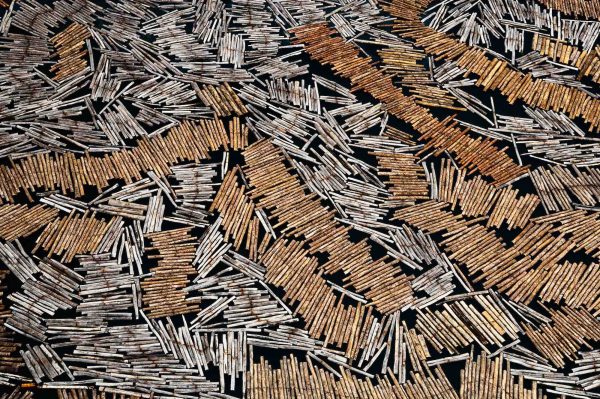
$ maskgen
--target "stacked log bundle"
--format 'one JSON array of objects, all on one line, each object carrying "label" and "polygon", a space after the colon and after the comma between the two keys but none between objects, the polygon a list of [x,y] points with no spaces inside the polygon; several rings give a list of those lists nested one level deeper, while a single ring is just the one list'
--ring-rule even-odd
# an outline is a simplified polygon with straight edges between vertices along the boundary
[{"label": "stacked log bundle", "polygon": [[198,308],[194,305],[187,303],[185,288],[189,283],[189,276],[193,276],[196,271],[192,264],[195,253],[193,238],[189,233],[189,228],[179,229],[149,233],[145,236],[150,240],[151,244],[147,251],[157,251],[156,255],[149,255],[147,259],[157,259],[157,266],[150,269],[151,276],[142,280],[141,285],[143,293],[144,310],[153,318],[189,313]]},{"label": "stacked log bundle", "polygon": [[433,116],[429,110],[416,104],[413,98],[404,96],[400,90],[394,86],[390,78],[373,66],[369,58],[359,56],[359,50],[349,43],[336,36],[336,32],[325,25],[317,23],[293,29],[297,42],[305,45],[307,52],[321,63],[329,65],[340,75],[351,80],[356,88],[360,88],[384,103],[393,115],[411,124],[421,135],[421,139],[427,141],[426,148],[435,148],[437,152],[452,151],[464,168],[477,170],[481,173],[490,176],[499,184],[505,183],[517,178],[525,172],[524,168],[517,166],[505,153],[505,149],[495,148],[493,140],[472,139],[465,130],[458,129],[450,116],[441,121]]},{"label": "stacked log bundle", "polygon": [[570,0],[562,1],[564,0],[541,0],[540,3],[546,6],[562,12],[570,16],[583,16],[587,18],[598,19],[600,16],[600,3],[596,0],[592,0],[583,2]]},{"label": "stacked log bundle", "polygon": [[65,218],[55,219],[52,223],[48,224],[39,236],[34,251],[40,248],[50,254],[61,257],[61,262],[71,262],[76,254],[85,254],[92,253],[98,249],[105,237],[110,231],[115,229],[119,222],[119,218],[114,218],[108,221],[96,218],[94,214],[84,214],[80,217],[73,211],[69,216]]},{"label": "stacked log bundle", "polygon": [[491,59],[485,51],[475,47],[471,47],[444,32],[439,32],[423,24],[419,18],[419,14],[430,4],[431,0],[410,1],[398,0],[389,4],[388,12],[397,18],[395,29],[402,37],[413,39],[418,47],[423,49],[426,53],[439,59],[449,59],[454,61],[456,65],[478,77],[476,84],[486,90],[498,90],[512,105],[517,99],[538,108],[563,111],[572,118],[581,117],[585,122],[590,124],[589,130],[597,132],[600,127],[600,101],[584,91],[535,78],[530,74],[525,74],[520,71],[512,69],[510,63],[500,58],[495,57]]},{"label": "stacked log bundle", "polygon": [[547,56],[557,62],[579,68],[579,76],[589,76],[593,82],[600,83],[600,47],[596,47],[589,51],[585,51],[561,41],[547,36],[542,36],[537,33],[533,36],[532,49],[537,51],[542,55]]},{"label": "stacked log bundle", "polygon": [[373,153],[378,161],[378,166],[381,176],[387,176],[388,187],[391,194],[390,201],[396,201],[401,204],[413,204],[416,200],[428,198],[428,191],[429,187],[427,183],[424,170],[422,166],[418,165],[418,158],[411,154],[378,152]]},{"label": "stacked log bundle", "polygon": [[55,72],[54,79],[59,81],[77,75],[87,67],[87,51],[85,47],[86,40],[91,36],[86,27],[77,23],[73,23],[64,30],[55,36],[50,40],[57,50],[59,61],[50,68],[51,72]]},{"label": "stacked log bundle", "polygon": [[33,233],[42,227],[47,225],[56,218],[58,214],[57,210],[40,204],[34,206],[30,208],[26,205],[12,204],[9,204],[0,206],[0,216],[3,220],[0,224],[0,237],[8,241],[12,241],[18,238],[27,236]]},{"label": "stacked log bundle", "polygon": [[595,399],[600,397],[600,9],[599,0],[386,0],[382,1],[256,0],[143,0],[0,0],[0,399],[316,398],[363,399]]}]

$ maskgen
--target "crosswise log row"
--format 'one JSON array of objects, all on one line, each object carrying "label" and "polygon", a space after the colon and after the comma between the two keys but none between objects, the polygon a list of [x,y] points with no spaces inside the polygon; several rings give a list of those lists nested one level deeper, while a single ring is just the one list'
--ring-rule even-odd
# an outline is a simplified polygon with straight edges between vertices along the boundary
[{"label": "crosswise log row", "polygon": [[416,200],[428,199],[429,185],[426,179],[424,170],[422,166],[417,164],[418,158],[412,154],[407,154],[378,151],[372,153],[377,159],[379,170],[379,175],[386,178],[391,195],[390,201],[399,203],[400,205],[409,204],[414,204]]},{"label": "crosswise log row", "polygon": [[434,56],[438,59],[454,60],[457,66],[479,77],[476,84],[486,90],[497,90],[504,95],[509,103],[514,104],[518,99],[531,106],[543,109],[565,112],[570,118],[581,117],[589,126],[589,131],[598,131],[600,127],[600,100],[579,89],[534,78],[530,72],[526,74],[516,70],[507,61],[497,58],[491,58],[485,50],[469,46],[443,32],[439,32],[423,24],[420,19],[420,14],[430,4],[432,0],[395,0],[385,9],[393,16],[397,18],[394,25],[394,32],[398,33],[402,38],[414,40],[415,45],[424,49],[426,53]]},{"label": "crosswise log row", "polygon": [[581,50],[576,46],[570,45],[557,39],[541,35],[536,32],[533,37],[532,48],[537,51],[542,55],[547,56],[551,59],[560,63],[573,66],[579,69],[579,77],[588,75],[593,82],[600,83],[600,46],[597,46],[589,52]]},{"label": "crosswise log row", "polygon": [[86,27],[77,23],[72,24],[49,40],[56,48],[59,59],[57,63],[51,66],[50,70],[56,73],[55,80],[60,81],[72,77],[85,70],[88,65],[86,58],[88,54],[85,48],[85,42],[91,35]]},{"label": "crosswise log row", "polygon": [[[516,301],[530,303],[542,291],[544,300],[561,299],[551,294],[560,283],[550,277],[567,273],[563,269],[557,269],[568,253],[584,250],[596,257],[599,249],[598,218],[583,211],[572,211],[550,216],[532,219],[508,245],[491,230],[480,223],[485,220],[485,216],[469,220],[463,214],[455,214],[447,210],[449,204],[443,202],[430,201],[398,210],[394,213],[394,219],[403,221],[428,233],[444,233],[444,239],[440,246],[449,254],[449,258],[465,265],[474,282],[482,281],[485,288],[494,287]],[[566,299],[581,306],[587,306],[588,310],[597,312],[599,294],[594,290],[595,282],[590,282],[571,288],[565,293]],[[591,266],[587,273],[594,275],[596,266]]]},{"label": "crosswise log row", "polygon": [[44,249],[48,254],[57,255],[61,255],[61,262],[71,262],[75,256],[81,254],[93,253],[102,247],[106,247],[107,236],[111,236],[111,232],[114,241],[116,233],[122,226],[122,217],[115,217],[108,221],[103,220],[95,217],[95,213],[87,212],[79,217],[73,210],[67,217],[61,218],[57,218],[46,226],[36,241],[34,252],[39,248]]},{"label": "crosswise log row", "polygon": [[600,0],[536,0],[540,3],[544,5],[548,8],[551,8],[555,10],[560,11],[571,16],[583,16],[590,19],[600,19]]},{"label": "crosswise log row", "polygon": [[26,205],[8,204],[0,206],[0,238],[9,241],[30,235],[42,227],[46,226],[58,216],[58,209],[42,205],[36,205],[30,208]]},{"label": "crosswise log row", "polygon": [[400,385],[394,375],[390,373],[378,379],[375,385],[372,379],[364,380],[349,372],[342,369],[342,373],[338,379],[331,372],[318,368],[312,361],[304,362],[292,357],[285,357],[281,360],[279,369],[275,369],[263,358],[250,366],[248,387],[249,399],[264,399],[290,397],[312,399],[328,397],[343,399],[371,398],[378,399],[390,398],[407,399],[417,399],[442,398],[455,399],[459,398],[446,376],[438,369],[428,375],[417,373],[413,381]]},{"label": "crosswise log row", "polygon": [[196,161],[209,158],[209,152],[222,148],[227,149],[231,146],[236,149],[241,148],[247,141],[248,130],[235,118],[228,123],[228,130],[220,119],[193,122],[185,121],[181,125],[171,128],[165,136],[142,137],[134,148],[121,150],[100,156],[86,154],[80,157],[71,152],[63,153],[39,153],[13,162],[11,166],[0,165],[0,200],[11,202],[23,190],[27,196],[38,187],[47,190],[60,189],[63,194],[72,193],[79,198],[86,192],[84,186],[94,186],[100,191],[109,185],[109,180],[122,179],[128,184],[141,179],[143,173],[151,170],[160,177],[170,174],[170,166],[183,161]]},{"label": "crosswise log row", "polygon": [[464,369],[460,374],[460,387],[458,393],[440,368],[429,370],[425,373],[411,373],[411,380],[401,385],[392,373],[388,373],[379,378],[376,385],[369,379],[363,380],[344,370],[338,379],[331,372],[320,369],[311,361],[300,361],[295,356],[285,357],[281,360],[279,368],[273,366],[262,357],[250,366],[248,389],[249,399],[266,399],[275,397],[314,398],[332,397],[343,399],[371,398],[376,399],[392,398],[405,399],[428,399],[432,398],[457,399],[495,399],[499,397],[510,399],[532,398],[547,399],[548,396],[540,392],[537,381],[530,387],[525,384],[522,377],[515,377],[509,368],[503,368],[504,356],[490,359],[484,356],[475,357],[472,353],[468,358]]},{"label": "crosswise log row", "polygon": [[308,331],[314,338],[319,339],[323,336],[326,343],[332,343],[339,347],[343,344],[348,344],[345,351],[348,358],[356,358],[359,349],[364,349],[369,332],[378,321],[372,316],[372,307],[367,307],[360,303],[351,307],[342,303],[343,296],[335,295],[323,277],[323,271],[319,269],[319,264],[317,258],[311,256],[306,249],[302,248],[303,241],[293,241],[279,238],[264,255],[261,261],[266,266],[267,272],[264,279],[269,283],[281,287],[285,290],[284,300],[297,305],[297,313],[303,317]]},{"label": "crosswise log row", "polygon": [[282,231],[290,236],[305,238],[312,253],[320,252],[328,255],[328,259],[322,268],[328,273],[342,271],[347,275],[346,280],[373,302],[381,313],[389,313],[409,307],[413,298],[408,278],[396,265],[397,261],[391,261],[385,257],[375,260],[371,256],[370,245],[364,240],[357,243],[352,242],[348,234],[349,229],[335,220],[335,210],[329,210],[321,204],[317,196],[306,194],[297,177],[291,174],[285,165],[283,152],[266,139],[252,145],[243,152],[246,164],[243,170],[252,188],[249,194],[256,202],[258,207],[268,210],[271,216],[279,221],[274,227],[284,227]]},{"label": "crosswise log row", "polygon": [[[225,234],[224,237],[227,242],[231,239],[236,250],[240,249],[245,239],[246,244],[245,248],[249,251],[251,259],[256,259],[258,254],[258,237],[260,220],[255,214],[255,206],[247,194],[245,187],[239,185],[236,181],[236,169],[227,173],[217,194],[208,211],[218,211],[223,219],[222,223]],[[271,235],[265,235],[265,246]]]},{"label": "crosswise log row", "polygon": [[452,204],[452,211],[459,205],[464,216],[484,216],[489,215],[487,226],[499,227],[505,223],[508,229],[522,228],[526,225],[539,204],[540,200],[535,194],[528,194],[519,197],[519,190],[512,187],[497,188],[493,185],[486,182],[479,176],[467,179],[465,170],[457,170],[448,160],[442,160],[437,179],[434,183],[435,199]]},{"label": "crosswise log row", "polygon": [[306,241],[281,237],[271,244],[271,234],[266,234],[258,249],[258,235],[253,226],[258,230],[258,221],[254,204],[244,186],[237,183],[236,169],[227,174],[210,210],[217,210],[223,219],[222,225],[225,233],[225,239],[233,242],[235,246],[241,246],[245,236],[251,258],[259,255],[261,263],[266,267],[265,281],[272,285],[282,288],[285,292],[283,298],[305,322],[308,333],[314,338],[340,347],[345,344],[345,355],[352,359],[356,358],[360,349],[365,349],[369,333],[379,322],[372,314],[373,307],[366,306],[360,302],[355,305],[347,305],[343,303],[345,295],[335,294],[333,288],[327,284],[323,270],[319,266],[319,262],[305,247]]},{"label": "crosswise log row", "polygon": [[150,268],[151,276],[142,280],[141,287],[144,293],[143,297],[144,309],[151,318],[157,318],[194,312],[199,310],[198,304],[186,301],[188,294],[184,289],[190,284],[190,278],[198,273],[192,264],[196,250],[196,240],[190,233],[191,228],[185,228],[149,233],[145,236],[152,242],[149,250],[157,252],[147,257],[157,260],[157,266]]},{"label": "crosswise log row", "polygon": [[359,51],[354,44],[347,42],[337,35],[335,30],[322,23],[314,23],[294,28],[295,42],[304,44],[307,53],[314,59],[325,65],[331,65],[335,73],[350,80],[354,88],[362,90],[370,94],[375,98],[385,104],[389,113],[409,123],[420,135],[421,140],[425,141],[425,150],[434,149],[437,155],[445,151],[453,153],[460,164],[467,169],[489,176],[499,185],[513,181],[527,172],[527,168],[516,164],[505,152],[506,148],[498,149],[495,145],[495,141],[490,139],[473,138],[468,135],[468,130],[458,129],[456,121],[449,117],[441,121],[434,117],[428,109],[417,104],[413,98],[405,96],[393,83],[391,78],[374,66],[372,60],[359,55]]}]

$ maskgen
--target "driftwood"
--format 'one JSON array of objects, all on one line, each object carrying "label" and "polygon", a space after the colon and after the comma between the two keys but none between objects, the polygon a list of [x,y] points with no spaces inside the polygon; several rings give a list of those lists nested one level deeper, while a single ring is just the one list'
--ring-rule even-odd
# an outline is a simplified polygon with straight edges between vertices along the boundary
[{"label": "driftwood", "polygon": [[0,0],[0,399],[253,398],[551,399],[598,398],[600,394],[600,106],[600,5],[598,0],[403,0],[368,1],[268,0],[88,1]]}]

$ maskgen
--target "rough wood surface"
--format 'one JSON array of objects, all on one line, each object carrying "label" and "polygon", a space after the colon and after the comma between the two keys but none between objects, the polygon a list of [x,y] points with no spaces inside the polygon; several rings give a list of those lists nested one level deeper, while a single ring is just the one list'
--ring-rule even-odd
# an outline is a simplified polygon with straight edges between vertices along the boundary
[{"label": "rough wood surface", "polygon": [[161,399],[303,399],[535,399],[600,398],[600,9],[599,0],[175,0],[0,0],[0,399]]}]

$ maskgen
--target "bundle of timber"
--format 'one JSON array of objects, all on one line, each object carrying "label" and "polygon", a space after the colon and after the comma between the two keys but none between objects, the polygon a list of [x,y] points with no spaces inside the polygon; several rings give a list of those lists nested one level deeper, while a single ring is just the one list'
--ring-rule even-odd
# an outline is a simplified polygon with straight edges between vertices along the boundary
[{"label": "bundle of timber", "polygon": [[0,0],[0,399],[194,399],[334,398],[339,399],[598,399],[600,395],[600,217],[600,0],[175,0]]}]

